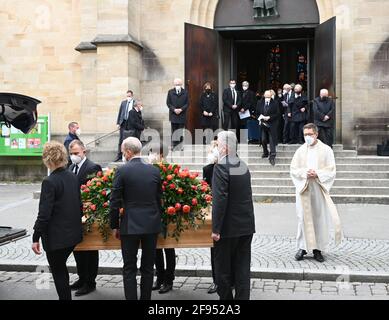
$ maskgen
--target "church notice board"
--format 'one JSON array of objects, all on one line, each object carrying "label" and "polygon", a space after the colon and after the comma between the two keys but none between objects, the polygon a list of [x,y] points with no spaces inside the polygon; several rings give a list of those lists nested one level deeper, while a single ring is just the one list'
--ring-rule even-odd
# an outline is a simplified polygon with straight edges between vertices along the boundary
[{"label": "church notice board", "polygon": [[46,114],[38,117],[37,123],[35,127],[27,135],[12,126],[8,128],[5,123],[0,122],[0,156],[42,156],[44,144],[49,140],[49,118]]}]

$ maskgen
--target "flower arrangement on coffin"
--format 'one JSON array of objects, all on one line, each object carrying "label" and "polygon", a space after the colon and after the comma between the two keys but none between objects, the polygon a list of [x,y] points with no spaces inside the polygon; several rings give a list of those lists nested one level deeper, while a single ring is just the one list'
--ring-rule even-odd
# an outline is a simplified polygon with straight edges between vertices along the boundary
[{"label": "flower arrangement on coffin", "polygon": [[[198,179],[198,173],[191,173],[186,169],[182,171],[179,165],[164,163],[154,164],[160,169],[162,184],[162,221],[165,238],[168,236],[174,238],[178,241],[182,232],[189,229],[198,229],[205,221],[207,213],[206,209],[210,206],[212,199],[210,187],[206,182]],[[98,172],[96,176],[91,178],[86,184],[81,186],[81,196],[83,203],[83,221],[86,232],[91,232],[93,223],[97,223],[99,231],[105,243],[107,241],[111,233],[109,222],[109,200],[111,192],[115,170],[107,170],[104,172]],[[125,214],[124,209],[120,208],[120,215]]]},{"label": "flower arrangement on coffin", "polygon": [[[93,223],[97,223],[99,231],[104,241],[106,241],[111,233],[109,222],[109,200],[112,188],[113,181],[115,170],[107,170],[104,172],[98,172],[96,176],[92,178],[86,184],[81,186],[81,197],[83,204],[83,212],[84,216],[83,218],[84,226],[87,232],[91,232]],[[120,209],[122,214],[123,210],[124,209]]]},{"label": "flower arrangement on coffin", "polygon": [[187,169],[181,170],[179,165],[162,162],[154,165],[160,169],[162,184],[162,219],[165,236],[173,237],[178,241],[182,232],[189,229],[198,229],[201,225],[205,223],[205,219],[207,215],[206,209],[209,208],[212,201],[211,190],[207,182],[198,179],[198,173],[190,173]]}]

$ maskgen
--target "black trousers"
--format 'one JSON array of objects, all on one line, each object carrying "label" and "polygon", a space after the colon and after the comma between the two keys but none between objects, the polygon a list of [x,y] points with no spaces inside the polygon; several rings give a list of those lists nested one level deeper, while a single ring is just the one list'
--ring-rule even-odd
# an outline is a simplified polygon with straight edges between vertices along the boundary
[{"label": "black trousers", "polygon": [[214,134],[217,129],[218,129],[218,125],[216,124],[210,125],[210,124],[208,125],[202,125],[203,133],[203,144],[207,145],[211,143],[214,139]]},{"label": "black trousers", "polygon": [[[170,249],[156,249],[156,257],[155,261],[157,281],[159,284],[163,284],[172,285],[175,278],[176,258],[175,251],[174,247]],[[166,267],[165,269],[164,256],[163,252],[165,253],[166,261]]]},{"label": "black trousers", "polygon": [[322,141],[324,143],[332,148],[333,146],[333,128],[331,127],[323,127],[319,126],[319,134],[318,139]]},{"label": "black trousers", "polygon": [[118,151],[117,158],[120,159],[122,158],[122,155],[121,146],[124,139],[125,124],[124,124],[122,125],[121,125],[120,129],[119,142],[118,147]]},{"label": "black trousers", "polygon": [[224,131],[225,130],[233,129],[237,130],[237,134],[238,134],[239,126],[239,121],[240,121],[238,113],[234,111],[232,112],[227,112],[223,111],[223,113],[224,117],[222,126]]},{"label": "black trousers", "polygon": [[284,118],[283,133],[283,143],[290,143],[291,141],[291,118],[289,118],[286,114]]},{"label": "black trousers", "polygon": [[266,156],[267,155],[269,154],[268,148],[268,144],[270,145],[270,158],[275,158],[276,156],[277,135],[277,124],[275,123],[271,125],[275,125],[274,129],[273,127],[269,128],[266,128],[262,126],[262,144],[263,152]]},{"label": "black trousers", "polygon": [[73,253],[76,261],[77,269],[77,273],[79,277],[79,281],[83,284],[85,284],[91,287],[96,287],[96,278],[98,273],[99,253],[96,249],[95,251],[74,251]]},{"label": "black trousers", "polygon": [[[231,238],[221,238],[219,241],[214,243],[215,257],[215,265],[216,283],[218,287],[217,291],[221,300],[250,300],[250,276],[251,254],[251,244],[253,235],[244,236]],[[231,287],[233,284],[235,288],[235,297],[233,296]]]},{"label": "black trousers", "polygon": [[[185,124],[171,123],[171,140],[172,146],[173,148],[183,142],[183,129],[185,128]],[[177,137],[180,137],[178,140]]]},{"label": "black trousers", "polygon": [[291,128],[290,126],[291,136],[291,143],[295,144],[300,143],[298,144],[303,144],[304,142],[303,127],[305,126],[306,122],[307,121],[302,121],[300,122],[291,122]]},{"label": "black trousers", "polygon": [[151,296],[153,280],[153,267],[155,259],[155,254],[158,234],[144,234],[142,235],[121,235],[121,242],[123,261],[124,264],[123,269],[123,279],[125,295],[126,300],[137,300],[137,282],[136,278],[137,272],[137,257],[138,249],[141,244],[142,251],[140,271],[141,275],[140,292],[140,300],[150,300]]},{"label": "black trousers", "polygon": [[72,247],[46,252],[47,259],[50,267],[54,282],[56,290],[60,300],[72,300],[71,291],[69,281],[69,275],[68,270],[66,264],[68,258],[74,249],[74,245]]},{"label": "black trousers", "polygon": [[212,274],[213,282],[216,283],[215,265],[215,250],[212,246],[210,252],[211,262]]}]

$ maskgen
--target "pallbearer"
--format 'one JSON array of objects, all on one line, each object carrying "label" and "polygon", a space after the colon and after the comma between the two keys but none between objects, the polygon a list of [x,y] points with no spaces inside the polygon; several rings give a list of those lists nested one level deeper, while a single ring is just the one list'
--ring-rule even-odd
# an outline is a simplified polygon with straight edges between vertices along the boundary
[{"label": "pallbearer", "polygon": [[314,124],[308,124],[304,126],[304,137],[306,143],[297,150],[293,158],[291,166],[291,176],[296,189],[296,204],[298,223],[297,243],[298,251],[295,257],[298,261],[303,259],[309,250],[313,250],[314,258],[320,262],[325,262],[321,252],[326,250],[329,244],[330,230],[330,226],[334,227],[335,231],[335,240],[338,245],[341,240],[341,228],[339,216],[336,208],[329,194],[331,188],[334,182],[336,174],[336,168],[334,154],[331,148],[318,140],[318,127]]}]

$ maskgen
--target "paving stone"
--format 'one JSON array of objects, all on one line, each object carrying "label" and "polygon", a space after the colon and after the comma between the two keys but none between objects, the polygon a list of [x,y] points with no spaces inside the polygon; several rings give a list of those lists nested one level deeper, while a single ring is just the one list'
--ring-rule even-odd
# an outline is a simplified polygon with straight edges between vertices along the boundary
[{"label": "paving stone", "polygon": [[291,283],[280,283],[279,285],[279,289],[293,289],[295,286],[295,284]]}]

